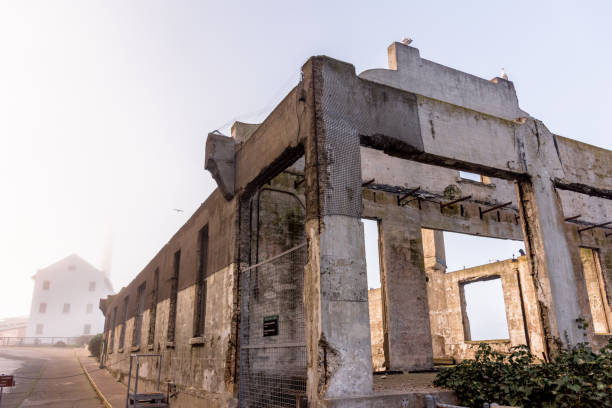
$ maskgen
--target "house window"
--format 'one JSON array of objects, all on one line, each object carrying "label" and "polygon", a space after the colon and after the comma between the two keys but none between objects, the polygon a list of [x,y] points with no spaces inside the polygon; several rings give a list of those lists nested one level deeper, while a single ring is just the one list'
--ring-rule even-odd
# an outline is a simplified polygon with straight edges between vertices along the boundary
[{"label": "house window", "polygon": [[199,266],[197,278],[196,297],[194,311],[195,309],[194,333],[194,337],[203,337],[205,329],[206,303],[206,297],[207,293],[206,280],[208,242],[208,226],[206,225],[200,230],[199,237]]},{"label": "house window", "polygon": [[169,309],[169,317],[167,337],[167,342],[174,342],[175,338],[175,331],[177,308],[178,286],[179,275],[180,267],[180,261],[181,251],[179,250],[174,254],[174,258],[173,273],[171,280],[171,293]]},{"label": "house window", "polygon": [[89,335],[91,331],[91,326],[90,324],[86,324],[84,325],[83,334],[85,335]]},{"label": "house window", "polygon": [[69,271],[73,271],[77,269],[76,268],[75,265],[69,265],[68,268]]},{"label": "house window", "polygon": [[138,287],[137,298],[137,312],[135,318],[133,330],[132,343],[135,346],[140,344],[142,327],[142,322],[144,310],[145,295],[146,281]]},{"label": "house window", "polygon": [[38,335],[43,334],[43,330],[44,326],[43,324],[37,324],[36,327],[36,332],[34,332]]},{"label": "house window", "polygon": [[123,323],[121,329],[119,343],[119,348],[124,348],[126,327],[128,314],[129,296],[124,299],[123,312]]},{"label": "house window", "polygon": [[43,283],[43,290],[49,290],[50,288],[50,281],[46,280],[44,280]]},{"label": "house window", "polygon": [[47,303],[40,303],[39,306],[39,313],[46,313],[47,305]]},{"label": "house window", "polygon": [[154,343],[155,329],[156,317],[156,313],[158,298],[159,274],[159,269],[154,270],[154,286],[151,295],[151,299],[149,317],[149,326],[148,339],[147,344],[151,345]]},{"label": "house window", "polygon": [[91,281],[90,283],[89,281],[89,291],[92,292],[96,290],[96,283],[95,281]]},{"label": "house window", "polygon": [[91,314],[93,311],[93,304],[87,304],[86,308],[86,312],[87,314]]},{"label": "house window", "polygon": [[70,313],[70,307],[71,307],[69,303],[65,303],[63,306],[63,313]]}]

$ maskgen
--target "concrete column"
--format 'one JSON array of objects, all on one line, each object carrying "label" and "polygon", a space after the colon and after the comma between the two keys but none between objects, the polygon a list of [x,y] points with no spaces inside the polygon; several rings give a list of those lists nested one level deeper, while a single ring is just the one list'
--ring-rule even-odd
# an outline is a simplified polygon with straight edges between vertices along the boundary
[{"label": "concrete column", "polygon": [[525,312],[525,323],[527,327],[527,332],[530,350],[535,355],[540,358],[543,358],[543,355],[546,351],[545,339],[543,333],[541,318],[539,311],[537,296],[534,280],[531,274],[526,256],[520,256],[518,260],[519,283],[523,299],[523,305]]},{"label": "concrete column", "polygon": [[504,271],[500,275],[502,286],[505,308],[508,336],[512,346],[523,345],[528,345],[526,326],[524,317],[523,302],[519,279],[518,260],[514,266]]},{"label": "concrete column", "polygon": [[[305,159],[308,253],[308,262],[306,266],[304,291],[306,320],[306,342],[308,366],[307,396],[311,407],[325,406],[325,400],[332,398],[347,398],[371,394],[373,385],[368,302],[368,292],[362,217],[360,146],[358,134],[343,118],[342,112],[335,110],[347,105],[336,101],[333,87],[338,85],[333,79],[334,71],[327,59],[313,58],[304,65],[304,89],[314,89],[314,125],[305,142]],[[348,91],[346,87],[340,86],[339,90]],[[311,95],[306,93],[307,104]]]},{"label": "concrete column", "polygon": [[531,180],[517,180],[517,190],[520,203],[521,219],[526,246],[535,284],[545,338],[549,352],[555,350],[555,339],[559,339],[564,345],[569,346],[585,341],[584,332],[578,328],[577,319],[586,317],[580,305],[580,296],[583,295],[579,289],[575,271],[581,272],[580,260],[577,246],[569,244],[564,227],[564,217],[559,196],[550,180],[543,177],[535,177]]},{"label": "concrete column", "polygon": [[589,301],[593,324],[593,329],[595,333],[610,333],[610,327],[608,319],[609,311],[609,306],[607,302],[607,296],[604,288],[603,281],[602,269],[600,261],[599,252],[590,248],[580,248],[580,254],[581,256]]},{"label": "concrete column", "polygon": [[427,293],[429,309],[429,316],[431,332],[433,353],[433,357],[442,359],[448,357],[446,350],[446,339],[450,338],[450,328],[448,322],[448,308],[446,298],[446,290],[444,277],[446,270],[445,251],[444,244],[443,231],[427,229],[422,229],[423,250],[425,269],[427,276]]},{"label": "concrete column", "polygon": [[566,228],[560,198],[552,182],[553,178],[563,178],[564,170],[558,152],[555,136],[539,120],[527,119],[524,124],[516,128],[516,133],[522,155],[523,164],[529,175],[529,179],[520,179],[516,181],[523,233],[530,267],[534,280],[545,341],[549,352],[556,351],[556,340],[560,340],[564,345],[569,346],[588,340],[583,330],[579,329],[577,319],[584,318],[590,320],[588,303],[577,242],[572,238],[570,230]]},{"label": "concrete column", "polygon": [[445,273],[446,269],[446,261],[443,231],[428,229],[423,229],[421,230],[423,242],[423,254],[425,267],[426,271],[435,270]]},{"label": "concrete column", "polygon": [[383,284],[385,288],[385,304],[388,353],[387,367],[392,370],[420,370],[431,369],[433,365],[432,339],[430,327],[426,277],[423,256],[423,246],[420,225],[413,220],[382,219],[382,251],[384,263]]}]

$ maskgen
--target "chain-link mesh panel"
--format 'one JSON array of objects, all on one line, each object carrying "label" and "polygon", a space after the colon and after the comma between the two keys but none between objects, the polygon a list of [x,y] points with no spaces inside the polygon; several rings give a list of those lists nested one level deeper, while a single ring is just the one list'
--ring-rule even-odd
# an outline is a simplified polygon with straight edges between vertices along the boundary
[{"label": "chain-link mesh panel", "polygon": [[242,271],[241,296],[242,301],[241,314],[239,406],[253,408],[284,407],[296,407],[298,395],[304,395],[306,391],[306,366],[305,327],[303,296],[303,277],[307,254],[306,243]]}]

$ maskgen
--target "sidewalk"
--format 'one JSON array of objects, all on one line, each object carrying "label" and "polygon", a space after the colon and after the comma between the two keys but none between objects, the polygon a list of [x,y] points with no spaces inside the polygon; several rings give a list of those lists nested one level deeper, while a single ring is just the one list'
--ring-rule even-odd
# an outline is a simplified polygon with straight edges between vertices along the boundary
[{"label": "sidewalk", "polygon": [[103,397],[107,408],[121,408],[125,406],[127,388],[121,383],[116,381],[114,377],[105,369],[99,369],[99,363],[94,357],[89,357],[89,353],[85,350],[80,350],[77,355],[84,369],[86,370],[94,384],[94,389],[96,388]]}]

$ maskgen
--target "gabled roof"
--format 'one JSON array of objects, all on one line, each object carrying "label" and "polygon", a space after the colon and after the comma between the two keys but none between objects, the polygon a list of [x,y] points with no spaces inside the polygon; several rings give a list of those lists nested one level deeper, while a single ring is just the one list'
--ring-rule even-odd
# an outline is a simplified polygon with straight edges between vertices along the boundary
[{"label": "gabled roof", "polygon": [[[52,264],[40,269],[36,273],[32,278],[35,279],[39,272],[48,271],[46,270],[56,269],[65,265],[67,266],[72,264],[84,266],[89,269],[97,272],[104,275],[104,272],[95,267],[78,255],[74,253],[53,263]],[[112,286],[108,280],[109,279],[105,279],[108,285],[112,290]]]}]

